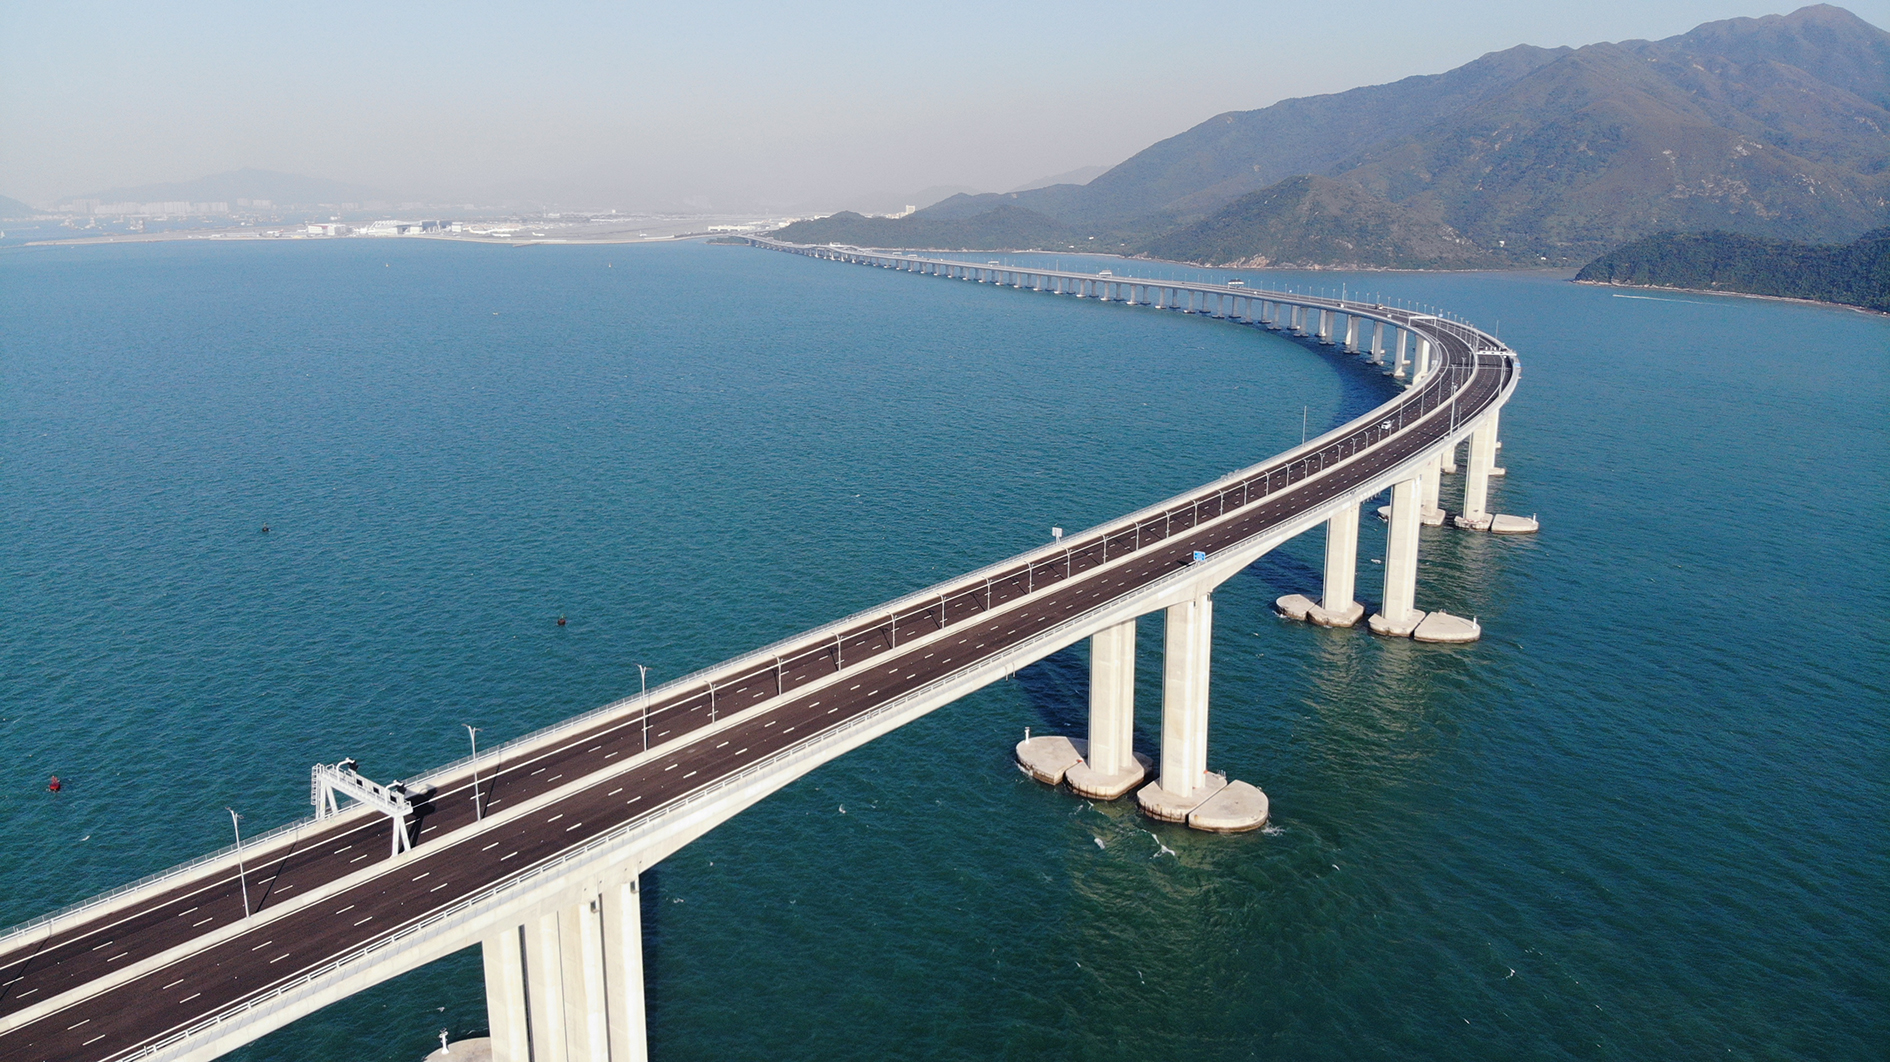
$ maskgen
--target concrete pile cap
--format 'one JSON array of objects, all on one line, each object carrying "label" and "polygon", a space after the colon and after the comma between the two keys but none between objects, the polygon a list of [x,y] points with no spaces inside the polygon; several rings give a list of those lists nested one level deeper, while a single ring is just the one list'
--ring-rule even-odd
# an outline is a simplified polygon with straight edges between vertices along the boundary
[{"label": "concrete pile cap", "polygon": [[1018,764],[1036,780],[1051,785],[1061,784],[1068,769],[1083,761],[1083,750],[1079,750],[1075,740],[1060,735],[1034,737],[1018,742],[1015,752]]},{"label": "concrete pile cap", "polygon": [[1251,784],[1236,780],[1229,783],[1198,806],[1188,816],[1187,822],[1191,828],[1213,832],[1229,833],[1250,831],[1260,828],[1269,820],[1270,802],[1265,793]]},{"label": "concrete pile cap", "polygon": [[1428,614],[1425,618],[1413,631],[1411,636],[1417,641],[1431,643],[1467,643],[1479,640],[1481,635],[1480,624],[1474,620],[1457,616],[1441,611],[1435,611]]}]

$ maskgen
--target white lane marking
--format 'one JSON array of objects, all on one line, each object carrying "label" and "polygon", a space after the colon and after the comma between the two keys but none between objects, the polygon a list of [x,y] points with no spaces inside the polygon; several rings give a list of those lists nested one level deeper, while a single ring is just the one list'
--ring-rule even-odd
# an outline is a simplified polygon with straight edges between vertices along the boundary
[{"label": "white lane marking", "polygon": [[270,940],[251,948],[252,952],[263,948],[272,945],[274,940]]}]

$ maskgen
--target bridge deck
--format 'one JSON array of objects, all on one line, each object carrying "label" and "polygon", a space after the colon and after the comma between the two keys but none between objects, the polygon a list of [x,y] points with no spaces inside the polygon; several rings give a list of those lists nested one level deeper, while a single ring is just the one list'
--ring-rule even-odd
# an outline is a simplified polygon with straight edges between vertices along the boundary
[{"label": "bridge deck", "polygon": [[[1371,306],[1372,315],[1406,321],[1439,342],[1444,368],[1388,404],[1297,454],[1263,464],[1122,521],[1065,540],[1064,549],[991,569],[980,579],[944,584],[930,600],[854,617],[812,639],[704,682],[681,681],[571,732],[480,765],[480,786],[492,815],[565,788],[550,805],[526,817],[474,822],[469,772],[446,778],[420,814],[413,852],[390,859],[384,818],[351,818],[250,854],[248,881],[257,916],[245,922],[235,873],[218,867],[182,876],[161,891],[58,927],[47,939],[0,942],[0,1056],[26,1061],[119,1059],[410,926],[421,919],[768,758],[1170,574],[1197,550],[1214,553],[1318,508],[1439,442],[1504,395],[1516,369],[1508,353],[1477,353],[1494,342],[1472,329]],[[383,869],[298,910],[292,901],[383,863]],[[175,948],[184,953],[94,993],[117,972]],[[227,938],[193,950],[179,948],[220,930]],[[615,764],[628,765],[600,781],[572,784]],[[1278,296],[1295,302],[1367,309],[1338,301]],[[1418,418],[1454,401],[1454,416]],[[1240,289],[1239,295],[1270,299],[1275,293]]]}]

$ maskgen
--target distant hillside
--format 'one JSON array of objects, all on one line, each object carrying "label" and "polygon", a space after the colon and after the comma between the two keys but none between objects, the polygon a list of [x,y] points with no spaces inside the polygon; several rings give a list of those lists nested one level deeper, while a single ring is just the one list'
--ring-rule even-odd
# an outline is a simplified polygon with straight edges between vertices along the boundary
[{"label": "distant hillside", "polygon": [[[774,238],[809,244],[839,243],[863,247],[983,250],[1010,249],[1073,249],[1079,239],[1067,226],[1034,211],[1006,205],[962,221],[927,218],[923,212],[903,218],[866,217],[850,211],[814,220],[796,222],[772,234]],[[1086,249],[1097,249],[1092,241]]]},{"label": "distant hillside", "polygon": [[[1374,265],[1426,260],[1522,265],[1578,263],[1630,240],[1663,230],[1720,230],[1812,242],[1839,242],[1890,222],[1890,35],[1838,7],[1818,5],[1784,15],[1717,21],[1665,40],[1551,49],[1522,46],[1487,55],[1453,71],[1221,115],[1148,148],[1084,185],[1066,183],[1010,193],[954,196],[915,214],[932,246],[974,246],[999,228],[983,218],[1000,206],[1029,211],[1068,228],[1066,241],[1184,258]],[[1364,191],[1351,201],[1369,214],[1349,228],[1328,209],[1341,195],[1329,186],[1279,181],[1320,176]]]},{"label": "distant hillside", "polygon": [[0,196],[0,219],[19,219],[31,217],[38,213],[29,205],[8,197]]},{"label": "distant hillside", "polygon": [[1575,277],[1581,282],[1723,291],[1833,302],[1890,312],[1890,229],[1884,227],[1845,245],[1814,245],[1722,232],[1700,234],[1662,233],[1630,243],[1589,263]]},{"label": "distant hillside", "polygon": [[1200,222],[1142,243],[1140,252],[1160,258],[1237,267],[1328,265],[1409,268],[1464,268],[1502,264],[1501,260],[1481,250],[1444,223],[1436,207],[1414,209],[1392,203],[1354,185],[1324,177],[1294,177],[1242,197]]},{"label": "distant hillside", "polygon": [[246,168],[187,181],[108,189],[85,195],[103,202],[186,200],[196,202],[234,202],[239,199],[265,199],[277,205],[302,205],[356,203],[385,198],[384,194],[367,187],[323,179],[256,169]]}]

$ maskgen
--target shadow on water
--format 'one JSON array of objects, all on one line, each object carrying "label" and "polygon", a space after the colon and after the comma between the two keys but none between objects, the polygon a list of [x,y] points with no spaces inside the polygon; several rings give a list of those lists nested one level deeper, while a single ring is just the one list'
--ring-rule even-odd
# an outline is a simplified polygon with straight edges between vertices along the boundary
[{"label": "shadow on water", "polygon": [[1312,595],[1318,594],[1323,581],[1323,570],[1279,548],[1266,554],[1242,570],[1237,577],[1251,584],[1256,583],[1275,598],[1282,595],[1297,593]]},{"label": "shadow on water", "polygon": [[1086,641],[1065,649],[1019,672],[1014,678],[1041,724],[1042,732],[1078,736],[1086,734],[1089,680],[1088,673],[1089,659]]}]

